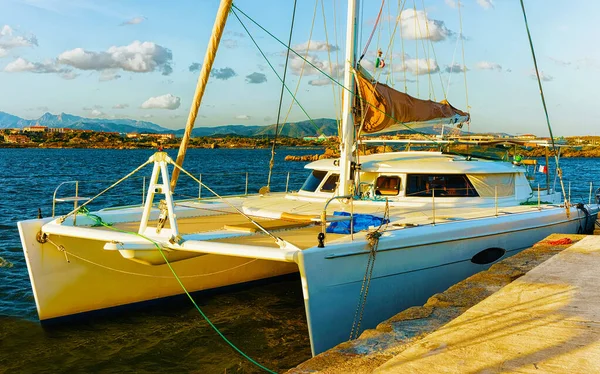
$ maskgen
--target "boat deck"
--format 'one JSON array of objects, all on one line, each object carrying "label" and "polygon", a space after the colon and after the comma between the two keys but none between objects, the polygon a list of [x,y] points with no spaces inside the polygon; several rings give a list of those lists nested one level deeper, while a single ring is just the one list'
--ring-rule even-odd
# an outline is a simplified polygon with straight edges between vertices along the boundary
[{"label": "boat deck", "polygon": [[[264,246],[278,248],[277,243],[246,218],[231,208],[227,208],[214,214],[177,219],[180,234],[214,233],[212,240],[225,243]],[[431,209],[420,209],[397,207],[390,208],[390,224],[387,229],[396,229],[433,224],[438,224],[496,216],[496,207],[483,207],[467,206],[462,208],[436,208],[435,212]],[[321,224],[306,219],[306,213],[312,213],[313,217],[318,217],[322,204],[314,203],[314,211],[303,209],[304,216],[296,218],[290,217],[274,219],[252,216],[253,219],[268,231],[302,249],[307,249],[318,245],[317,236],[321,230]],[[498,207],[497,214],[502,215],[525,213],[538,211],[538,206],[520,206]],[[139,227],[139,222],[128,222],[113,225],[119,229],[129,231],[137,231]],[[348,235],[327,233],[326,242],[330,242],[349,237]],[[553,205],[542,205],[540,209],[563,209]],[[155,227],[158,222],[150,220],[148,227]],[[355,209],[355,213],[368,213],[363,209]],[[328,215],[328,221],[334,217]],[[169,227],[168,222],[164,228]]]}]

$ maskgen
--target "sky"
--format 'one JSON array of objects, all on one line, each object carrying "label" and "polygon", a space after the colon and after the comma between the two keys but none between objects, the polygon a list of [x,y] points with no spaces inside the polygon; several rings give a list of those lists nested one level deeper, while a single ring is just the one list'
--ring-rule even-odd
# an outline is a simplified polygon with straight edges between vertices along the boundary
[{"label": "sky", "polygon": [[[46,112],[66,113],[93,118],[129,118],[150,121],[171,129],[184,128],[219,2],[215,0],[100,0],[0,0],[0,110],[28,119],[37,118]],[[454,106],[472,113],[471,131],[482,132],[532,133],[547,137],[547,127],[520,5],[518,0],[385,0],[379,24],[374,23],[382,3],[378,0],[367,0],[360,6],[358,50],[362,52],[373,29],[374,35],[361,64],[379,80],[420,99],[447,100]],[[600,82],[600,27],[595,18],[600,11],[600,1],[524,0],[554,135],[600,135],[600,122],[594,114]],[[286,58],[285,47],[239,13],[242,23],[230,14],[195,126],[214,126],[226,124],[263,125],[276,123],[282,85],[272,68],[282,77]],[[300,0],[297,4],[291,47],[341,83],[343,72],[347,1],[338,0]],[[289,93],[285,93],[279,121],[340,116],[340,88],[293,53],[289,60],[286,84],[301,105],[293,102]],[[279,39],[288,43],[294,0],[236,0],[236,6]],[[374,65],[378,48],[387,66],[377,69]],[[261,47],[263,57],[251,39]]]}]

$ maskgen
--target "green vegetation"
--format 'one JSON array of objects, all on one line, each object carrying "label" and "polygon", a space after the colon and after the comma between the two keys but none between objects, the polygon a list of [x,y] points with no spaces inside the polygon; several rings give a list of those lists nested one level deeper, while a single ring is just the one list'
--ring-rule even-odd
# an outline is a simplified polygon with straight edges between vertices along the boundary
[{"label": "green vegetation", "polygon": [[[118,149],[155,148],[161,146],[165,148],[178,148],[181,139],[168,137],[157,134],[131,134],[127,135],[115,133],[87,131],[49,132],[23,132],[19,133],[9,130],[1,130],[0,135],[0,147],[5,148],[95,148]],[[272,144],[272,136],[257,136],[215,135],[213,136],[195,137],[190,140],[189,148],[269,148]],[[291,147],[323,147],[319,142],[288,137],[278,137],[276,146]]]}]

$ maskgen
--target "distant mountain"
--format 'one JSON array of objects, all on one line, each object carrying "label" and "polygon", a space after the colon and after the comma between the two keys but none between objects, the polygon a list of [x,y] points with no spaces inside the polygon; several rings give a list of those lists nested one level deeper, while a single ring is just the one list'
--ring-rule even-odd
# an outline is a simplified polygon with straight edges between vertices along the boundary
[{"label": "distant mountain", "polygon": [[[321,134],[328,136],[337,135],[337,121],[333,119],[322,118],[320,119],[314,119],[312,122],[308,120],[294,123],[288,123],[279,126],[279,132],[281,136],[299,138],[310,136],[317,136]],[[211,127],[197,127],[192,130],[192,135],[197,137],[202,136],[232,135],[243,136],[272,136],[275,134],[276,124],[266,126],[250,125],[227,125]],[[182,136],[185,130],[181,129],[174,132],[177,136]]]},{"label": "distant mountain", "polygon": [[35,125],[46,126],[52,128],[68,128],[100,131],[133,132],[171,132],[173,131],[150,122],[127,119],[114,119],[86,118],[64,113],[56,115],[47,112],[37,119],[28,120],[0,111],[0,128],[22,128]]},{"label": "distant mountain", "polygon": [[[86,118],[64,113],[56,115],[47,112],[38,119],[28,120],[0,111],[0,128],[22,128],[35,125],[45,126],[53,128],[57,127],[86,130],[127,133],[143,132],[162,133],[173,133],[180,138],[184,133],[184,129],[171,130],[150,122],[127,119],[112,119]],[[327,136],[337,135],[337,120],[328,118],[307,120],[280,125],[279,130],[281,136],[299,138],[310,136],[317,136],[323,134]],[[230,135],[246,137],[261,136],[267,136],[271,137],[275,134],[276,124],[266,126],[252,125],[227,125],[208,127],[197,127],[193,129],[192,136],[196,137],[207,136],[225,136]],[[441,133],[442,127],[437,125],[416,129],[417,132],[430,135],[437,135]],[[383,134],[383,135],[410,134],[416,131],[406,129],[401,131]],[[464,136],[470,133],[462,132]],[[381,134],[373,134],[378,137]]]}]

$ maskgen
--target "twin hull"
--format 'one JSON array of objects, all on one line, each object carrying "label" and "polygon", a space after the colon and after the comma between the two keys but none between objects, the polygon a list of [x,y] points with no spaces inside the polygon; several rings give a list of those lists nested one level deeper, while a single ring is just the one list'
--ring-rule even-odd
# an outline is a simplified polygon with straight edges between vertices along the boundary
[{"label": "twin hull", "polygon": [[[552,233],[575,233],[593,227],[599,209],[588,207],[591,217],[586,221],[574,207],[571,211],[571,217],[567,218],[563,207],[525,213],[387,231],[380,239],[361,329],[369,328],[410,306],[421,305],[432,295],[479,271],[486,269],[490,264],[479,265],[470,261],[474,255],[487,248],[502,248],[509,256],[528,247]],[[184,293],[166,265],[148,266],[124,259],[118,252],[103,250],[104,242],[53,235],[50,242],[39,244],[35,236],[49,219],[19,222],[19,228],[40,321],[176,295]],[[299,253],[297,264],[265,260],[208,254],[172,263],[173,267],[189,291],[207,290],[300,271],[313,355],[317,354],[349,338],[368,258],[364,237],[359,235],[355,240],[329,243],[323,248],[312,248]]]}]

